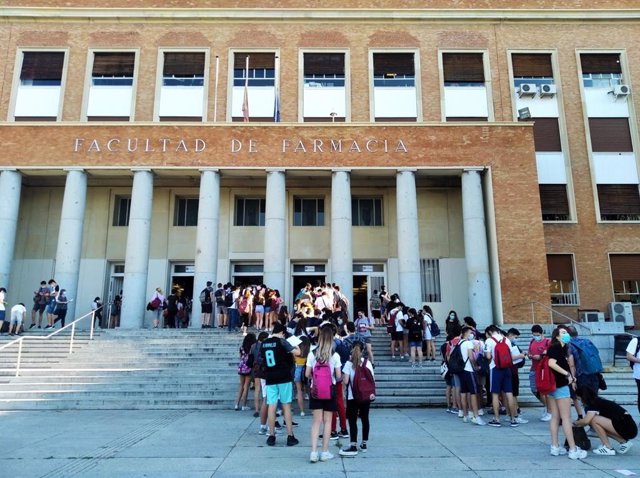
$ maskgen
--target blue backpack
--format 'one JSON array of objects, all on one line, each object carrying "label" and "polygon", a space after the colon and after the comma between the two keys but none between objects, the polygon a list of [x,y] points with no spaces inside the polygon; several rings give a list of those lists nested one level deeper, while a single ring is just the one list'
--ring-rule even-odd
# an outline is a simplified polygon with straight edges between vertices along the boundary
[{"label": "blue backpack", "polygon": [[572,355],[573,355],[576,363],[576,367],[577,375],[589,375],[602,372],[603,368],[598,349],[590,340],[579,338],[572,338],[570,343]]}]

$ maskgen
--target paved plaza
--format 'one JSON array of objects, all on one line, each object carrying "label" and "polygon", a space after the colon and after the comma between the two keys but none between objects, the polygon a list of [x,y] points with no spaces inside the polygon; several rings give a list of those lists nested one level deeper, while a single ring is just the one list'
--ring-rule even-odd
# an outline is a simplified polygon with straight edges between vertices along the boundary
[{"label": "paved plaza", "polygon": [[619,470],[628,470],[640,475],[640,443],[625,456],[605,457],[589,455],[587,460],[580,462],[549,455],[548,423],[538,422],[539,409],[527,409],[525,416],[532,421],[517,428],[495,428],[470,425],[440,409],[373,409],[371,416],[372,427],[368,451],[353,458],[338,458],[338,441],[331,442],[331,449],[337,457],[330,462],[309,464],[311,416],[298,417],[299,427],[295,430],[301,444],[289,448],[285,447],[286,435],[278,435],[277,447],[268,447],[264,436],[258,435],[258,420],[252,417],[251,412],[171,410],[52,411],[0,412],[0,477],[187,477],[191,478],[260,476],[283,477],[321,476],[342,477],[383,477],[408,476],[513,478],[624,476]]}]

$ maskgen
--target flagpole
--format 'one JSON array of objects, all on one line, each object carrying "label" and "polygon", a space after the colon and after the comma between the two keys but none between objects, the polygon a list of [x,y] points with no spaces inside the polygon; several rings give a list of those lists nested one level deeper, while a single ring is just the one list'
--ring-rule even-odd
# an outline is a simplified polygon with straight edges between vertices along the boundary
[{"label": "flagpole", "polygon": [[276,54],[275,58],[274,71],[274,84],[275,88],[274,109],[274,122],[280,122],[280,109],[279,86],[279,58]]},{"label": "flagpole", "polygon": [[248,91],[249,69],[249,56],[246,56],[245,77],[244,96],[242,109],[243,111],[244,122],[249,122],[249,114],[248,95]]},{"label": "flagpole", "polygon": [[216,55],[215,60],[216,60],[215,71],[214,95],[214,101],[213,120],[214,124],[217,120],[217,111],[218,93],[219,71],[219,57],[220,56]]}]

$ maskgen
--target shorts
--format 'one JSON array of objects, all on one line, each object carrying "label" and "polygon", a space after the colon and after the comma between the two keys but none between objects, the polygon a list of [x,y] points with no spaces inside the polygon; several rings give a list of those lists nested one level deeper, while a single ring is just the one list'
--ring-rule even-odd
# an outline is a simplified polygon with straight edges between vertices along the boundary
[{"label": "shorts", "polygon": [[619,416],[612,420],[612,424],[615,430],[620,436],[626,440],[630,440],[636,438],[638,431],[637,425],[630,414],[626,413],[623,415]]},{"label": "shorts", "polygon": [[23,321],[23,318],[22,313],[18,313],[20,314],[12,314],[10,322],[10,325],[22,325]]},{"label": "shorts", "polygon": [[309,401],[309,410],[321,410],[326,411],[333,412],[337,411],[337,401],[335,397],[331,399],[325,400],[314,399],[314,398],[310,396]]},{"label": "shorts", "polygon": [[475,395],[479,394],[479,389],[477,377],[475,372],[470,372],[465,370],[460,377],[461,381],[461,393],[469,393]]},{"label": "shorts", "polygon": [[359,334],[358,333],[357,340],[366,344],[371,344],[371,336],[365,336]]},{"label": "shorts", "polygon": [[266,399],[267,394],[266,387],[266,380],[262,378],[260,378],[261,390],[262,398],[265,399]]},{"label": "shorts", "polygon": [[207,314],[213,313],[212,312],[212,304],[210,303],[201,303],[201,312]]},{"label": "shorts", "polygon": [[395,331],[391,332],[391,339],[395,341],[402,341],[403,339],[403,332],[400,332]]},{"label": "shorts", "polygon": [[271,307],[267,306],[265,306],[264,309],[264,313],[267,314],[271,312]]},{"label": "shorts", "polygon": [[46,308],[46,304],[44,304],[34,303],[33,309],[32,310],[43,314]]},{"label": "shorts", "polygon": [[265,314],[263,313],[265,312],[264,305],[256,305],[255,309],[255,313]]},{"label": "shorts", "polygon": [[461,388],[461,379],[459,375],[457,374],[451,374],[452,378],[452,386],[456,388]]},{"label": "shorts", "polygon": [[6,312],[5,310],[0,310],[0,321],[4,321],[5,320],[5,316]]},{"label": "shorts", "polygon": [[431,332],[430,327],[427,327],[424,331],[424,339],[427,340],[433,340],[433,338]]},{"label": "shorts", "polygon": [[291,403],[293,395],[293,385],[291,381],[286,383],[276,384],[270,385],[266,385],[266,399],[268,405],[274,405],[278,403],[278,399],[282,404],[287,404]]},{"label": "shorts", "polygon": [[562,387],[561,387],[550,393],[551,394],[548,395],[557,400],[561,399],[570,398],[571,393],[570,395],[569,386],[567,385]]},{"label": "shorts", "polygon": [[217,314],[221,315],[225,315],[227,313],[227,309],[226,306],[222,304],[218,304],[216,307],[217,311]]},{"label": "shorts", "polygon": [[499,369],[494,367],[490,372],[490,392],[498,394],[502,392],[507,393],[512,393],[513,390],[512,385],[512,374],[511,369]]},{"label": "shorts", "polygon": [[52,302],[51,302],[47,305],[46,310],[48,314],[54,314],[54,313],[56,306],[56,302],[54,301]]},{"label": "shorts", "polygon": [[512,372],[512,392],[514,397],[518,397],[519,395],[519,379],[518,370],[520,369],[514,369]]},{"label": "shorts", "polygon": [[372,315],[374,319],[379,319],[381,318],[381,314],[379,309],[373,309],[372,311]]},{"label": "shorts", "polygon": [[537,395],[538,393],[537,388],[535,382],[535,371],[531,370],[529,373],[529,382],[531,391],[533,395]]},{"label": "shorts", "polygon": [[304,372],[306,367],[303,365],[296,365],[294,377],[294,382],[302,382],[304,378]]},{"label": "shorts", "polygon": [[417,347],[422,348],[422,341],[409,341],[409,346],[412,347]]}]

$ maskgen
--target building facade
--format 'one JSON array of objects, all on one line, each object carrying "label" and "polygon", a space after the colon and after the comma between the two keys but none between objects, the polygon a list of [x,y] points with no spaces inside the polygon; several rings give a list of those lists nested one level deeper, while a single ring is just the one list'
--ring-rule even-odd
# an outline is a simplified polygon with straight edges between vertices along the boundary
[{"label": "building facade", "polygon": [[124,293],[121,327],[146,327],[152,318],[143,311],[153,290],[178,285],[194,298],[194,315],[204,282],[264,283],[279,290],[289,304],[302,284],[319,280],[339,283],[356,308],[367,308],[370,294],[384,284],[410,305],[430,304],[439,318],[452,309],[474,316],[480,324],[526,322],[579,317],[582,310],[596,310],[631,325],[640,315],[640,206],[636,88],[640,74],[640,10],[630,1],[608,1],[430,2],[429,9],[416,2],[327,2],[321,9],[302,1],[280,1],[263,10],[256,2],[237,2],[77,1],[72,9],[64,1],[8,1],[0,9],[0,119],[0,199],[0,286],[7,286],[11,300],[28,302],[39,282],[54,277],[74,300],[75,316],[87,311],[93,297]]}]

